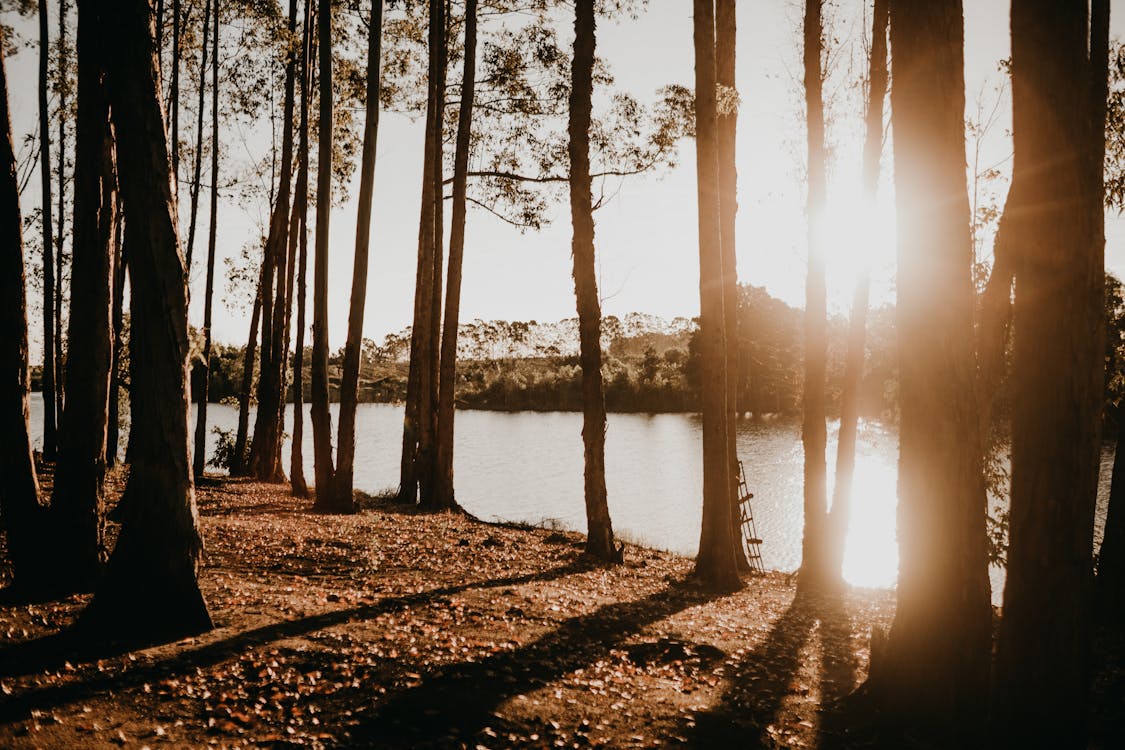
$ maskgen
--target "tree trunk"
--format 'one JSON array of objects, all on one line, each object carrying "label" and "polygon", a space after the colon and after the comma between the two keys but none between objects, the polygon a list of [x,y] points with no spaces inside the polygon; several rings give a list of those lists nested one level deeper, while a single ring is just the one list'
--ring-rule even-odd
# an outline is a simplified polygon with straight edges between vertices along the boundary
[{"label": "tree trunk", "polygon": [[167,138],[161,107],[151,7],[146,0],[125,0],[112,4],[83,0],[82,12],[96,14],[108,59],[108,88],[117,141],[120,187],[124,199],[131,279],[132,343],[131,349],[133,440],[131,468],[123,497],[125,511],[120,534],[103,579],[78,624],[115,638],[170,638],[211,629],[211,620],[196,580],[202,547],[189,463],[187,424],[189,406],[187,312],[183,258],[179,250]]},{"label": "tree trunk", "polygon": [[104,59],[97,19],[87,11],[80,13],[77,38],[78,82],[74,192],[74,239],[72,245],[72,276],[66,371],[66,398],[50,512],[51,519],[53,580],[64,591],[88,591],[94,586],[105,554],[103,492],[112,339],[113,239],[116,203],[114,175],[113,135],[110,129],[109,106],[104,89]]},{"label": "tree trunk", "polygon": [[57,422],[56,407],[57,399],[54,301],[56,294],[52,205],[50,145],[49,127],[50,119],[48,94],[49,74],[49,41],[47,0],[39,0],[39,29],[40,35],[39,88],[40,165],[42,194],[43,278],[43,326],[44,334],[42,381],[41,390],[44,406],[43,455],[47,461],[55,461],[57,447]]},{"label": "tree trunk", "polygon": [[454,486],[454,434],[457,344],[459,325],[459,311],[467,205],[467,179],[475,90],[477,31],[477,0],[467,0],[465,13],[464,59],[454,163],[452,221],[447,274],[445,312],[441,338],[439,397],[437,419],[436,505],[441,509],[457,508]]},{"label": "tree trunk", "polygon": [[328,326],[327,318],[329,225],[331,208],[332,122],[333,101],[332,78],[332,15],[331,0],[319,0],[319,40],[318,44],[319,66],[319,109],[316,217],[314,256],[314,291],[311,370],[311,416],[314,438],[314,469],[317,494],[316,507],[320,509],[323,503],[330,500],[334,473],[331,440],[331,420],[328,404]]},{"label": "tree trunk", "polygon": [[293,424],[291,448],[290,478],[293,495],[297,497],[307,497],[308,490],[303,471],[303,417],[304,354],[307,258],[307,224],[309,153],[308,131],[309,97],[310,79],[313,67],[310,63],[313,42],[312,27],[313,16],[311,0],[307,0],[305,6],[302,59],[300,130],[298,153],[298,171],[294,209],[299,218],[299,248],[297,294],[297,334],[294,357],[293,408]]},{"label": "tree trunk", "polygon": [[1091,25],[1085,5],[1030,0],[1012,5],[1013,136],[1014,152],[1011,210],[1016,288],[1013,316],[1014,391],[1013,396],[1010,530],[1008,565],[997,654],[997,713],[1005,738],[1015,744],[1085,748],[1090,670],[1091,560],[1099,453],[1104,357],[1104,219],[1102,174],[1108,38],[1108,0],[1095,0]]},{"label": "tree trunk", "polygon": [[[860,388],[864,376],[866,338],[865,333],[870,281],[869,270],[865,267],[856,283],[849,324],[844,386],[841,401],[841,416],[838,440],[835,481],[831,509],[826,525],[824,583],[837,589],[843,586],[842,568],[851,508],[852,488],[856,459]],[[866,133],[863,156],[863,187],[867,204],[874,207],[876,201],[882,148],[884,100],[887,88],[887,36],[889,0],[875,0],[872,18],[872,37],[869,62]]]},{"label": "tree trunk", "polygon": [[239,393],[239,416],[236,431],[234,451],[229,469],[230,476],[241,476],[245,474],[247,453],[246,447],[249,424],[249,413],[250,399],[253,383],[254,365],[263,299],[263,281],[260,274],[253,307],[247,343],[244,352],[242,378]]},{"label": "tree trunk", "polygon": [[120,360],[123,337],[123,297],[125,282],[125,261],[123,237],[124,226],[121,195],[117,190],[117,219],[114,229],[114,277],[112,311],[112,321],[113,333],[108,402],[109,412],[107,427],[106,450],[106,465],[110,468],[116,466],[120,441],[119,414],[120,396]]},{"label": "tree trunk", "polygon": [[825,136],[821,64],[823,40],[821,0],[806,0],[804,20],[804,79],[807,133],[808,188],[806,206],[806,217],[808,232],[808,252],[804,325],[804,378],[802,440],[804,452],[804,530],[802,546],[802,562],[798,582],[803,591],[820,588],[824,582],[824,550],[827,515],[825,395],[827,351],[827,309],[825,259],[822,241],[822,226],[826,200]]},{"label": "tree trunk", "polygon": [[[27,307],[21,221],[15,156],[12,143],[3,45],[0,45],[0,154],[0,272],[0,295],[6,302],[0,306],[0,384],[0,448],[4,458],[0,463],[0,522],[6,535],[7,550],[13,573],[13,586],[33,590],[38,587],[42,575],[41,530],[44,515],[30,439]],[[45,226],[50,227],[49,219],[45,219]]]},{"label": "tree trunk", "polygon": [[973,388],[972,316],[974,301],[971,273],[970,215],[965,171],[963,26],[960,0],[923,3],[892,0],[890,14],[892,57],[892,105],[898,234],[897,321],[900,376],[900,439],[898,533],[900,557],[896,613],[881,656],[872,664],[869,688],[880,703],[903,724],[978,742],[972,729],[982,717],[987,683],[991,617],[980,434]]},{"label": "tree trunk", "polygon": [[197,134],[193,170],[193,180],[191,185],[189,227],[187,241],[186,268],[189,273],[191,268],[197,223],[198,207],[202,169],[202,158],[206,80],[211,3],[205,0],[204,9],[199,79],[199,88],[197,106]]},{"label": "tree trunk", "polygon": [[212,341],[211,330],[215,256],[217,242],[219,123],[218,110],[219,88],[219,67],[218,60],[220,17],[218,0],[215,0],[213,35],[214,51],[212,69],[212,126],[211,185],[208,247],[205,288],[203,332],[204,336],[203,357],[203,380],[197,405],[197,415],[194,440],[193,476],[198,479],[204,475],[206,455],[206,433]]},{"label": "tree trunk", "polygon": [[[750,571],[751,567],[742,546],[740,511],[738,501],[738,464],[737,439],[739,336],[736,239],[737,191],[736,145],[737,135],[737,102],[728,100],[717,113],[719,174],[720,186],[720,243],[722,248],[723,272],[724,323],[726,332],[727,406],[729,413],[727,424],[728,463],[730,471],[728,501],[732,516],[734,556],[740,571]],[[717,84],[736,96],[736,0],[716,0],[716,60]]]},{"label": "tree trunk", "polygon": [[[287,252],[293,153],[293,117],[295,94],[296,54],[290,54],[286,61],[283,109],[283,131],[280,180],[262,263],[269,268],[264,276],[267,280],[276,277],[276,290],[272,293],[273,311],[267,315],[263,309],[261,361],[258,392],[258,406],[250,458],[250,472],[259,480],[273,482],[286,481],[281,463],[281,437],[277,416],[284,403],[283,362],[288,346],[284,325]],[[291,36],[296,32],[297,0],[290,0],[288,29]],[[264,289],[268,290],[272,287],[268,282]]]},{"label": "tree trunk", "polygon": [[741,586],[734,551],[734,533],[729,494],[732,471],[728,438],[727,372],[720,195],[719,149],[716,92],[716,52],[714,0],[694,0],[693,36],[695,59],[697,181],[700,267],[700,346],[702,382],[701,396],[703,424],[703,516],[696,573],[705,589],[732,592]]},{"label": "tree trunk", "polygon": [[434,122],[430,137],[434,139],[432,168],[428,178],[433,182],[431,193],[433,203],[432,212],[431,268],[426,277],[433,288],[427,298],[428,309],[425,316],[426,331],[423,350],[423,368],[419,404],[418,469],[419,505],[432,510],[438,510],[436,486],[436,457],[437,407],[440,367],[439,356],[442,295],[443,247],[444,224],[443,217],[443,134],[447,59],[445,3],[441,0],[430,0],[430,46],[434,115]]}]

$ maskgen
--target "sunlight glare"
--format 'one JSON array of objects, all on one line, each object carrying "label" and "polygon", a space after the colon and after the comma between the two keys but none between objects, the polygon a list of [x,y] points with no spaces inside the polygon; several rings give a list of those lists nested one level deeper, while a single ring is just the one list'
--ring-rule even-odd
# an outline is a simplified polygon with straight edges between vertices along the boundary
[{"label": "sunlight glare", "polygon": [[858,455],[853,486],[853,499],[843,566],[844,579],[850,584],[865,587],[892,587],[896,584],[898,569],[898,547],[896,538],[897,478],[896,466],[879,457]]}]

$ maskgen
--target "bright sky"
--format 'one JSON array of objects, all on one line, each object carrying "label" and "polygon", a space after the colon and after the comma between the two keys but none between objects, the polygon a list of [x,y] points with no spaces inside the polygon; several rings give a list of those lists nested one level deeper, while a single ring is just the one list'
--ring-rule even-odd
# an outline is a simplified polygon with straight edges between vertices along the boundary
[{"label": "bright sky", "polygon": [[[803,166],[804,136],[800,65],[800,4],[792,0],[766,0],[739,4],[738,81],[742,102],[739,118],[738,163],[739,176],[738,265],[740,281],[757,284],[793,305],[803,305],[805,243]],[[615,199],[596,213],[600,281],[606,315],[640,311],[668,317],[698,315],[698,258],[695,195],[694,144],[685,140],[675,171],[623,181]],[[554,223],[540,232],[522,234],[489,215],[470,209],[466,243],[461,318],[551,320],[575,316],[570,250],[569,208],[565,201],[553,208]],[[369,280],[364,333],[376,340],[411,323],[422,156],[422,122],[387,112],[380,123]],[[691,5],[687,0],[652,0],[640,19],[600,23],[597,52],[610,63],[620,86],[645,101],[663,84],[692,84],[693,68]],[[871,243],[856,238],[864,222],[860,202],[860,133],[862,109],[853,83],[862,71],[843,62],[834,67],[825,93],[841,97],[829,132],[836,144],[830,180],[828,229],[832,307],[844,310],[860,251]],[[970,116],[978,91],[1000,83],[996,63],[1009,55],[1008,0],[969,0],[966,5],[966,76]],[[357,175],[347,204],[333,209],[331,228],[329,332],[333,349],[345,339],[356,221]],[[36,125],[37,52],[33,48],[8,60],[9,84],[16,141]],[[874,218],[878,240],[870,253],[876,302],[891,300],[894,250],[892,195],[884,188]],[[230,200],[220,203],[219,256],[234,256],[257,232],[257,218]],[[250,310],[230,311],[222,304],[221,259],[213,325],[217,341],[244,344]],[[860,45],[859,24],[845,22],[860,13],[861,0],[839,0],[834,11],[840,23],[829,31],[843,47]],[[1000,120],[984,143],[982,165],[1004,160],[1011,150],[1003,135],[1010,123],[1009,105],[1003,104]],[[1125,271],[1125,225],[1116,217],[1108,223],[1107,266]],[[192,322],[200,322],[204,269],[199,262],[193,270]],[[25,213],[38,204],[38,181],[34,178],[23,195]],[[35,36],[34,19],[14,22],[26,36]],[[1116,37],[1125,29],[1125,17],[1114,15],[1111,29]],[[200,226],[207,227],[207,202],[202,200]],[[31,296],[31,313],[38,319],[39,298]],[[38,326],[32,324],[33,349],[38,349]],[[180,214],[186,234],[187,209]]]}]

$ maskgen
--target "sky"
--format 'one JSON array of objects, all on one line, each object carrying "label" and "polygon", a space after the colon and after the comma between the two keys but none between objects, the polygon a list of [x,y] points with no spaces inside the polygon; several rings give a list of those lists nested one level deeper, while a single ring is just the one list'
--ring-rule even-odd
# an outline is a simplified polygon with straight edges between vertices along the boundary
[{"label": "sky", "polygon": [[[737,82],[740,96],[738,143],[739,202],[737,245],[739,281],[760,286],[794,306],[803,306],[806,247],[803,100],[800,64],[801,5],[793,0],[762,0],[739,5]],[[694,143],[682,142],[677,168],[606,185],[616,196],[595,214],[599,280],[604,315],[648,312],[668,318],[699,314]],[[869,262],[873,275],[873,302],[893,301],[894,239],[893,192],[884,178],[876,206],[868,210],[859,199],[862,108],[857,82],[862,66],[848,63],[848,53],[861,54],[862,1],[841,0],[829,6],[828,33],[833,56],[826,88],[833,159],[830,166],[827,227],[831,310],[844,313],[857,267]],[[460,319],[553,320],[575,316],[568,205],[565,197],[549,211],[555,221],[541,231],[521,233],[482,211],[469,208]],[[364,336],[378,340],[411,324],[422,158],[423,122],[386,111],[380,119]],[[652,101],[657,89],[671,83],[693,85],[691,3],[686,0],[651,0],[640,17],[599,21],[597,50],[612,68],[619,86],[643,101]],[[992,91],[1002,80],[996,65],[1009,54],[1008,0],[966,0],[965,13],[967,109],[972,116],[979,92],[986,107],[997,101]],[[235,256],[258,235],[262,211],[222,199],[220,207],[214,338],[223,343],[245,343],[249,307],[223,304],[223,257]],[[346,204],[332,208],[329,264],[329,339],[335,350],[345,339],[356,225],[357,168]],[[38,52],[32,47],[7,61],[15,139],[36,128]],[[1010,168],[1010,102],[1001,97],[998,121],[981,142],[982,164]],[[1107,268],[1125,271],[1125,223],[1107,216]],[[202,321],[203,262],[192,268],[192,324]],[[38,294],[31,292],[33,358],[39,349]],[[23,194],[25,214],[38,204],[38,171]],[[35,22],[8,18],[24,35],[35,38]],[[1114,14],[1110,33],[1121,36],[1125,18]],[[993,186],[993,199],[1003,203],[1004,183]],[[200,226],[207,227],[207,202],[202,200]],[[875,242],[868,240],[867,226],[874,226]],[[187,210],[180,210],[186,234]]]}]

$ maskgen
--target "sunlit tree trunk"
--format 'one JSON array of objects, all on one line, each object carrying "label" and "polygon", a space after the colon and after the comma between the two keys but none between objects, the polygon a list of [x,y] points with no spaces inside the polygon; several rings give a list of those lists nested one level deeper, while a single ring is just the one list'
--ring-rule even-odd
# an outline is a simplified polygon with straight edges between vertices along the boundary
[{"label": "sunlit tree trunk", "polygon": [[695,60],[695,109],[700,271],[700,346],[702,379],[703,455],[703,516],[696,572],[705,588],[722,591],[736,590],[740,584],[734,551],[734,532],[729,493],[732,473],[728,436],[727,372],[720,197],[720,178],[716,91],[715,0],[694,0],[693,36]]},{"label": "sunlit tree trunk", "polygon": [[13,570],[13,585],[31,590],[37,588],[42,577],[41,528],[44,520],[30,438],[27,305],[20,208],[15,156],[12,143],[3,45],[0,46],[0,161],[0,296],[5,302],[0,305],[0,390],[0,451],[4,457],[0,464],[0,527],[5,531],[8,556]]},{"label": "sunlit tree trunk", "polygon": [[43,251],[43,362],[41,390],[44,404],[43,453],[45,460],[55,461],[57,445],[57,420],[56,407],[57,399],[54,300],[56,295],[55,278],[52,189],[49,125],[50,117],[48,93],[49,77],[49,21],[46,0],[39,0],[39,105],[41,200]]},{"label": "sunlit tree trunk", "polygon": [[176,233],[176,214],[166,131],[161,106],[151,7],[146,0],[125,0],[110,4],[84,0],[80,13],[95,13],[107,58],[107,82],[116,137],[120,187],[123,194],[128,238],[131,285],[131,361],[133,440],[130,471],[123,497],[125,511],[119,536],[105,574],[79,625],[117,637],[172,637],[210,629],[211,621],[196,579],[202,548],[190,469],[187,424],[189,411],[187,309],[183,261]]},{"label": "sunlit tree trunk", "polygon": [[1014,162],[1011,212],[1016,293],[1013,310],[1014,393],[1013,398],[1010,529],[1007,573],[997,654],[997,713],[1005,737],[1015,745],[1085,747],[1090,673],[1091,564],[1103,394],[1104,340],[1104,190],[1102,181],[1109,1],[1094,1],[1092,24],[1085,4],[1023,0],[1012,7],[1012,49]]},{"label": "sunlit tree trunk", "polygon": [[441,508],[457,508],[454,485],[454,435],[457,345],[459,324],[459,311],[467,205],[467,178],[475,89],[477,30],[477,0],[467,0],[465,12],[464,61],[459,108],[454,164],[452,221],[447,274],[445,309],[440,352],[440,377],[437,422],[436,505]]},{"label": "sunlit tree trunk", "polygon": [[322,509],[325,502],[330,502],[334,472],[331,442],[331,420],[328,403],[328,323],[327,318],[329,225],[331,208],[332,122],[333,95],[332,84],[332,13],[331,0],[319,0],[318,19],[319,93],[318,153],[315,242],[314,249],[314,288],[311,368],[311,417],[314,440],[314,470],[317,495],[316,506]]},{"label": "sunlit tree trunk", "polygon": [[69,395],[64,408],[57,465],[50,509],[54,582],[63,590],[89,590],[96,581],[105,549],[103,496],[112,334],[113,247],[116,201],[114,174],[113,140],[109,120],[109,105],[104,92],[104,57],[96,18],[84,6],[79,16],[77,40],[78,78],[71,299],[66,370],[66,390]]},{"label": "sunlit tree trunk", "polygon": [[218,58],[220,21],[218,0],[215,0],[213,41],[215,51],[212,67],[212,122],[211,189],[208,246],[204,299],[203,348],[203,377],[197,405],[197,415],[194,440],[193,477],[203,477],[206,458],[206,435],[212,340],[211,330],[215,256],[217,240],[218,198],[218,182],[219,178],[218,163],[219,125],[218,111],[219,91],[219,69]]},{"label": "sunlit tree trunk", "polygon": [[963,25],[960,0],[925,3],[892,0],[890,11],[893,86],[891,92],[898,241],[897,316],[900,380],[900,436],[898,530],[900,556],[896,614],[885,643],[873,656],[868,686],[887,713],[908,726],[977,742],[973,727],[982,717],[986,699],[991,616],[985,525],[985,501],[978,416],[974,395],[970,218],[965,170]]},{"label": "sunlit tree trunk", "polygon": [[[851,507],[852,487],[855,468],[859,413],[859,396],[865,367],[866,329],[870,281],[869,268],[863,267],[855,287],[849,323],[844,385],[841,400],[841,415],[837,449],[836,469],[831,508],[826,525],[824,557],[824,582],[833,588],[843,585],[842,568]],[[884,100],[887,88],[887,32],[889,0],[875,0],[872,18],[872,37],[869,62],[866,131],[863,155],[863,183],[864,197],[868,206],[874,206],[876,201],[882,149]],[[873,230],[866,238],[868,243],[874,243],[875,235]]]},{"label": "sunlit tree trunk", "polygon": [[204,0],[204,8],[200,65],[198,78],[197,125],[193,172],[193,179],[190,190],[189,228],[187,237],[186,268],[190,273],[196,232],[202,163],[206,77],[208,54],[208,44],[211,10],[211,2]]},{"label": "sunlit tree trunk", "polygon": [[370,239],[371,210],[374,184],[380,101],[380,69],[383,5],[382,0],[372,2],[369,30],[365,128],[362,154],[356,240],[347,337],[344,352],[340,393],[340,414],[336,470],[331,509],[338,512],[354,511],[353,482],[356,402],[360,369],[360,361]]}]

